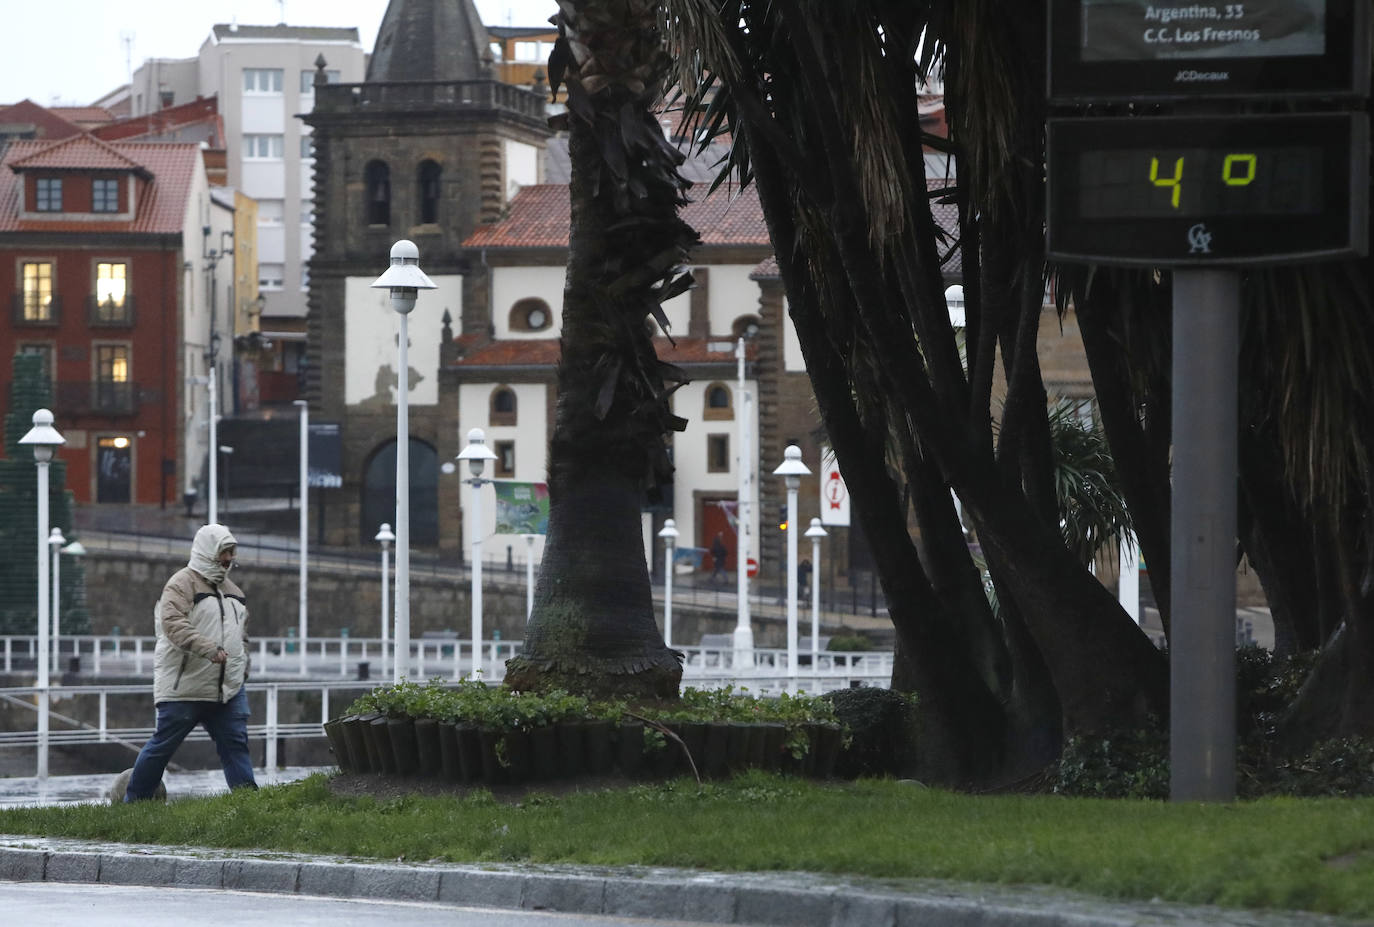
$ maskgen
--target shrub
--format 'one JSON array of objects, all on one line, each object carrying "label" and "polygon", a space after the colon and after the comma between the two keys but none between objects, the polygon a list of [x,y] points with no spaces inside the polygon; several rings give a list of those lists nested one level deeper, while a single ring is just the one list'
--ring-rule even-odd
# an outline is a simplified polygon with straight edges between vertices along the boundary
[{"label": "shrub", "polygon": [[821,697],[833,707],[834,716],[847,729],[849,741],[839,757],[836,774],[843,778],[900,774],[915,749],[916,698],[891,689],[865,688],[834,690]]},{"label": "shrub", "polygon": [[1272,786],[1265,791],[1304,797],[1335,796],[1345,797],[1374,796],[1374,737],[1349,737],[1320,741],[1298,760],[1278,763],[1272,771]]},{"label": "shrub", "polygon": [[831,638],[828,643],[827,650],[841,652],[865,652],[874,650],[874,644],[870,639],[862,635],[852,634],[854,635],[838,635]]},{"label": "shrub", "polygon": [[1106,737],[1071,737],[1064,746],[1053,787],[1055,793],[1076,796],[1114,798],[1168,798],[1170,777],[1167,734],[1161,729],[1123,731]]}]

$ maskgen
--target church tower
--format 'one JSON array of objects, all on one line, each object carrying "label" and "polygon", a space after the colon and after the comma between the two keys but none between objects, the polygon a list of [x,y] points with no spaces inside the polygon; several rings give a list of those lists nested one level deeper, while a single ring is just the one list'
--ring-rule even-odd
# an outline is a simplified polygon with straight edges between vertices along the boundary
[{"label": "church tower", "polygon": [[411,239],[419,249],[421,267],[439,287],[423,293],[409,319],[409,368],[400,379],[409,392],[410,424],[411,541],[417,547],[457,544],[457,525],[440,521],[440,463],[459,451],[457,435],[444,433],[438,390],[441,345],[461,335],[484,334],[490,325],[484,297],[465,279],[470,267],[460,245],[480,223],[498,219],[513,189],[542,181],[547,129],[544,94],[498,81],[494,75],[492,45],[471,0],[390,0],[363,84],[326,83],[328,61],[316,59],[315,109],[301,118],[314,130],[314,256],[310,263],[307,390],[313,421],[340,423],[343,487],[318,492],[326,540],[335,544],[371,544],[381,522],[394,522],[396,368],[399,321],[384,291],[369,286],[387,266],[390,247],[397,239]]}]

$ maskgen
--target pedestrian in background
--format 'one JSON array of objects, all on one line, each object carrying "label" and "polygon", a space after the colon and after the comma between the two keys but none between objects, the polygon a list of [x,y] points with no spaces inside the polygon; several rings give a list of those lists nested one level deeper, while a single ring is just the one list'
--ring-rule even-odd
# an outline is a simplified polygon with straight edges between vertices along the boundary
[{"label": "pedestrian in background", "polygon": [[136,759],[123,799],[128,802],[151,798],[174,752],[197,724],[203,725],[216,746],[229,788],[256,787],[247,739],[248,704],[245,684],[248,675],[247,610],[243,591],[227,577],[234,563],[237,542],[227,528],[220,525],[201,526],[194,539],[189,564],[169,578],[155,609],[156,645],[154,671],[154,700],[157,711],[157,728]]},{"label": "pedestrian in background", "polygon": [[710,549],[713,560],[713,566],[711,580],[714,584],[718,577],[722,580],[726,578],[726,563],[728,552],[721,533],[719,531],[715,536]]}]

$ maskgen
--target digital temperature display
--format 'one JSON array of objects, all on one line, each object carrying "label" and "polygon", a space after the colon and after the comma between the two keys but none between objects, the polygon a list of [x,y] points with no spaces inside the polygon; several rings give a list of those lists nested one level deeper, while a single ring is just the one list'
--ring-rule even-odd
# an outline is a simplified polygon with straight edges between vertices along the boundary
[{"label": "digital temperature display", "polygon": [[1280,216],[1320,213],[1323,206],[1323,173],[1325,165],[1322,149],[1312,146],[1260,147],[1234,149],[1214,148],[1095,149],[1078,153],[1079,215],[1086,219],[1146,217],[1216,217],[1224,215]]},{"label": "digital temperature display", "polygon": [[1362,113],[1258,116],[1062,118],[1048,120],[1047,246],[1052,258],[1124,264],[1169,265],[1278,262],[1364,253],[1368,220],[1368,116]]}]

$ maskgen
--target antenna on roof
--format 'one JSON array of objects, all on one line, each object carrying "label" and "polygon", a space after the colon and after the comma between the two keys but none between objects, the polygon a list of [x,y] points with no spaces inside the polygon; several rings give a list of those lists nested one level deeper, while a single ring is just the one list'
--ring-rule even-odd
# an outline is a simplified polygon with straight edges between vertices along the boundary
[{"label": "antenna on roof", "polygon": [[135,36],[134,30],[123,30],[120,34],[120,41],[123,46],[126,60],[126,75],[130,84],[132,83],[132,53]]}]

